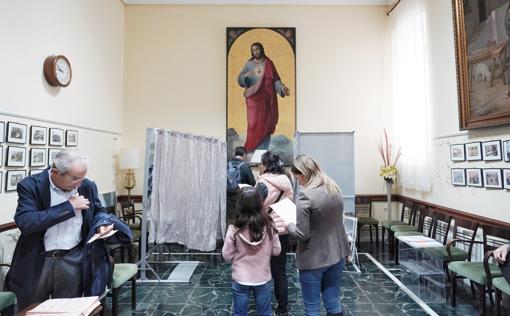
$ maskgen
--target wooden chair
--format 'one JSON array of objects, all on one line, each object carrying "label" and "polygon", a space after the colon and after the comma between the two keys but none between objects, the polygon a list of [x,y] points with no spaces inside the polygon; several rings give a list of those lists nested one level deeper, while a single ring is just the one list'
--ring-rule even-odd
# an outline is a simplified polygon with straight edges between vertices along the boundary
[{"label": "wooden chair", "polygon": [[490,282],[495,290],[495,302],[496,316],[501,316],[501,309],[502,293],[505,293],[506,295],[510,295],[510,285],[504,277],[494,277],[491,272],[490,268],[489,259],[494,256],[492,250],[486,253],[484,257],[484,269],[487,275]]},{"label": "wooden chair", "polygon": [[[491,278],[501,277],[502,273],[498,266],[498,265],[490,263],[484,264],[484,262],[455,261],[448,264],[448,269],[451,275],[452,286],[451,305],[456,306],[456,278],[465,278],[476,284],[480,298],[480,314],[485,315],[486,292],[487,292],[492,303],[492,289]],[[474,243],[481,244],[483,253],[494,250],[506,242],[501,239],[510,240],[510,231],[506,228],[498,227],[487,225],[483,225],[483,241],[474,241]]]},{"label": "wooden chair", "polygon": [[379,241],[378,231],[379,221],[372,217],[372,202],[368,199],[357,198],[356,201],[355,210],[355,214],[358,219],[357,228],[357,244],[360,249],[360,234],[362,226],[368,226],[370,234],[370,246],[373,242],[372,227],[375,228],[376,243],[376,247],[378,247]]},{"label": "wooden chair", "polygon": [[[16,301],[16,297],[14,293],[12,292],[5,291],[1,291],[0,294],[0,315],[13,315],[14,313],[14,308]],[[10,267],[10,265],[5,263],[0,263],[0,267]]]},{"label": "wooden chair", "polygon": [[433,229],[436,223],[436,214],[435,210],[429,209],[428,207],[420,205],[415,207],[414,218],[413,222],[417,221],[417,226],[401,225],[394,225],[390,227],[389,235],[393,241],[394,256],[395,260],[395,264],[398,264],[399,252],[399,242],[398,237],[403,236],[409,236],[424,235],[428,237],[432,237]]},{"label": "wooden chair", "polygon": [[385,231],[388,230],[388,238],[389,248],[390,254],[394,250],[392,249],[393,241],[389,231],[392,225],[411,225],[414,217],[414,212],[413,203],[405,201],[402,203],[402,207],[400,215],[400,220],[389,220],[381,221],[382,231],[382,248],[384,248]]}]

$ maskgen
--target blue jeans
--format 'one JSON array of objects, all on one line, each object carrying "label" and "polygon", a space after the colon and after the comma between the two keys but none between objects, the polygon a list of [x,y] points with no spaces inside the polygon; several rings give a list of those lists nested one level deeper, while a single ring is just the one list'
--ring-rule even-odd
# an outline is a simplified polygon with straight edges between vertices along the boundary
[{"label": "blue jeans", "polygon": [[256,315],[265,316],[272,316],[271,305],[271,281],[264,284],[255,286],[251,286],[243,285],[233,281],[232,287],[233,293],[233,316],[248,316],[248,311],[250,294],[250,290],[253,290],[255,298],[256,311]]},{"label": "blue jeans", "polygon": [[299,270],[299,276],[303,300],[305,311],[305,315],[310,316],[320,315],[320,301],[321,293],[327,313],[332,314],[336,314],[342,312],[340,301],[340,289],[342,273],[345,263],[345,259],[342,259],[341,261],[330,266],[317,269],[303,270]]}]

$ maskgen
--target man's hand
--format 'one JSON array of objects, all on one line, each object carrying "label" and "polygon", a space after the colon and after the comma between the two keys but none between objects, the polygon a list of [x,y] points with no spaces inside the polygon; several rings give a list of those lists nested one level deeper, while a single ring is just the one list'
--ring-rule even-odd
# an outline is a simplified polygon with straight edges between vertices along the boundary
[{"label": "man's hand", "polygon": [[502,264],[505,263],[506,259],[507,256],[510,251],[510,245],[503,245],[492,252],[494,253],[494,257],[496,260],[498,262]]},{"label": "man's hand", "polygon": [[75,211],[80,211],[88,208],[90,203],[89,200],[84,197],[84,196],[77,194],[73,196],[69,199],[69,201],[72,205]]},{"label": "man's hand", "polygon": [[288,233],[288,223],[287,223],[274,211],[270,213],[270,215],[272,218],[276,228],[278,232],[278,234],[284,234]]},{"label": "man's hand", "polygon": [[107,226],[109,225],[104,225],[97,228],[97,233],[102,234],[100,235],[107,233],[113,229],[113,225]]}]

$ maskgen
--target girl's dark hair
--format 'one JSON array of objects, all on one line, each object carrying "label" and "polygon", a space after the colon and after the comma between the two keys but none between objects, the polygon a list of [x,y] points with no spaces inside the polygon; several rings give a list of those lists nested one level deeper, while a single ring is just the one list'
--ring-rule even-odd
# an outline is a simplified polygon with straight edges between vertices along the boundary
[{"label": "girl's dark hair", "polygon": [[270,151],[266,151],[262,156],[261,158],[261,162],[265,169],[263,173],[281,174],[285,174],[285,170],[283,166],[283,164],[279,156],[280,155],[274,154]]},{"label": "girl's dark hair", "polygon": [[250,236],[250,241],[255,242],[262,240],[264,231],[267,226],[267,231],[271,240],[273,237],[273,233],[276,231],[274,227],[273,221],[269,214],[263,210],[263,201],[257,189],[250,187],[243,187],[240,192],[240,197],[237,206],[237,212],[232,224],[241,229],[247,226],[249,228]]}]

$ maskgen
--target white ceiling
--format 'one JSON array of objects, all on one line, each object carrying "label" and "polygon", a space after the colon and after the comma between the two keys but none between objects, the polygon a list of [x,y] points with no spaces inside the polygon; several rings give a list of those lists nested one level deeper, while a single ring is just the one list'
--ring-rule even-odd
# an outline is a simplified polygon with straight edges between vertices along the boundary
[{"label": "white ceiling", "polygon": [[328,5],[369,6],[387,6],[394,2],[394,0],[254,0],[250,1],[246,0],[121,0],[126,4],[166,4],[189,5]]}]

